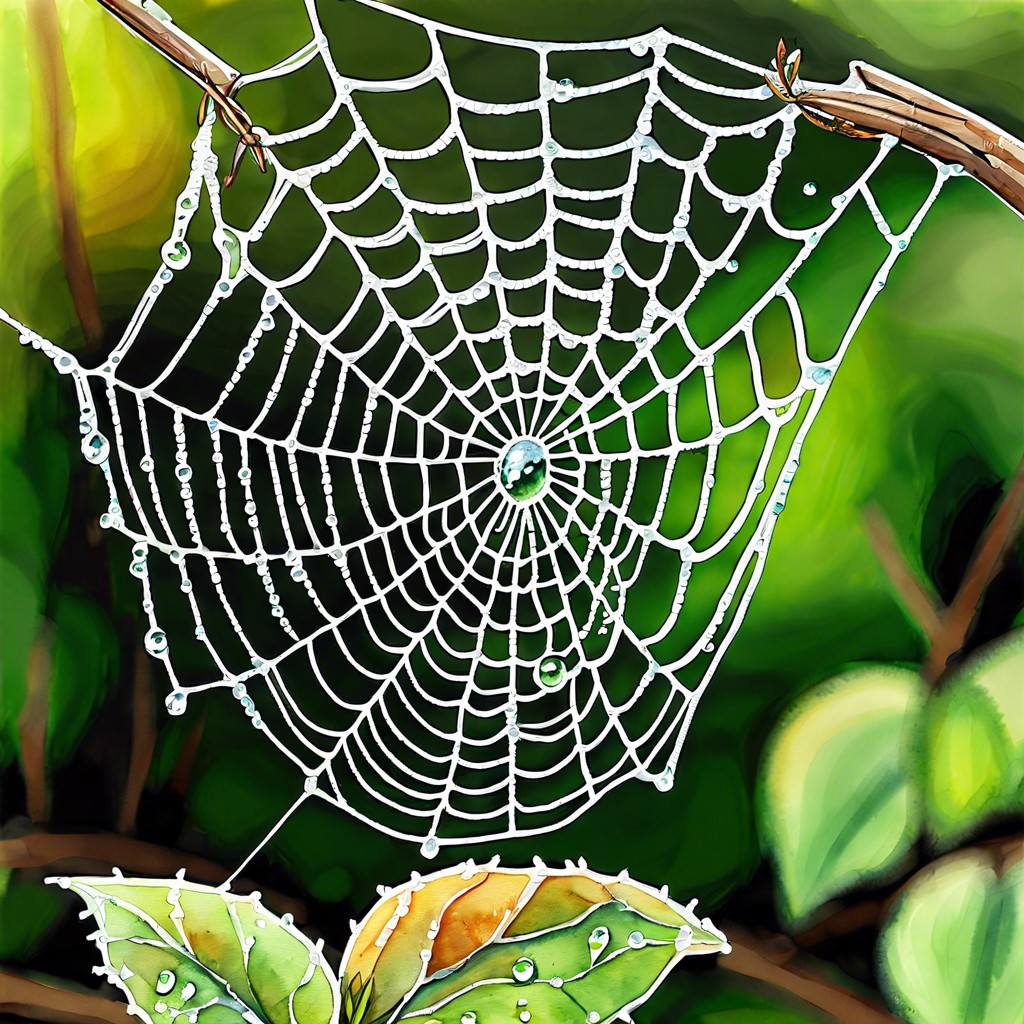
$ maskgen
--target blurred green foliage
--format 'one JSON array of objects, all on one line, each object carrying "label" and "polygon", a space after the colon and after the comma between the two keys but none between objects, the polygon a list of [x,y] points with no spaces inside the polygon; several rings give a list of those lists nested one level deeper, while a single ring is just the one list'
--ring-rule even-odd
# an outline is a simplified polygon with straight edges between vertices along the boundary
[{"label": "blurred green foliage", "polygon": [[997,1024],[1020,1019],[1024,996],[1019,968],[1024,952],[1024,864],[1017,856],[1004,863],[992,851],[981,848],[949,855],[915,877],[898,898],[880,939],[880,962],[884,985],[896,1010],[912,1024],[944,1024],[951,1021],[970,1021],[979,1024]]},{"label": "blurred green foliage", "polygon": [[[499,851],[507,862],[586,856],[595,867],[665,880],[673,893],[716,905],[743,891],[761,862],[752,799],[761,745],[783,707],[814,684],[858,662],[918,663],[925,639],[900,609],[861,525],[864,504],[875,500],[890,519],[911,564],[943,591],[959,514],[980,493],[1012,476],[1022,451],[1021,397],[1024,380],[1024,264],[1019,219],[979,186],[965,179],[949,183],[865,320],[804,450],[802,471],[775,534],[772,556],[743,628],[697,713],[671,794],[633,783],[619,789],[581,819],[550,836],[459,851],[483,859]],[[6,616],[0,643],[0,765],[14,758],[29,653],[43,615],[57,628],[47,752],[53,766],[74,756],[103,702],[124,704],[129,686],[117,686],[120,640],[113,624],[138,603],[136,581],[126,579],[127,547],[116,537],[106,542],[114,565],[108,580],[84,568],[82,530],[64,542],[69,508],[83,517],[99,509],[97,482],[79,458],[73,403],[47,365],[0,328],[0,584]],[[566,39],[630,35],[660,24],[756,64],[766,63],[780,34],[802,46],[807,76],[838,82],[851,58],[865,59],[974,109],[1021,136],[1024,7],[1010,0],[885,3],[848,0],[636,0],[415,0],[416,12],[482,31]],[[84,235],[104,314],[112,324],[124,319],[148,279],[189,154],[197,90],[91,2],[58,0],[76,113],[75,174]],[[0,0],[0,303],[41,332],[70,348],[82,345],[63,273],[37,61],[20,0]],[[257,744],[233,702],[212,697],[185,799],[189,830],[228,862],[248,852],[291,803],[301,779],[265,742]],[[419,863],[418,852],[319,804],[307,804],[272,838],[267,854],[310,898],[365,906],[374,885],[406,877]],[[1004,762],[1019,765],[1021,730],[1004,733],[973,676],[953,684],[928,712],[927,741],[944,751],[989,751],[965,797],[936,772],[929,776],[924,807],[934,836],[952,841],[1012,797]],[[169,6],[177,22],[240,69],[269,64],[301,44],[309,33],[301,7],[270,0],[184,0]],[[651,1003],[652,1019],[678,1020],[679,1000],[686,999],[686,1020],[733,1024],[811,1019],[746,994],[695,983],[680,972]],[[809,265],[808,302],[827,318],[848,264],[858,257],[856,247]],[[167,780],[197,719],[191,711],[184,721],[157,720],[161,733],[149,782],[155,790]],[[300,96],[264,93],[263,123],[288,122],[316,92]],[[796,917],[834,893],[846,870],[800,888],[789,909]],[[230,198],[240,211],[263,204],[267,182],[247,166]],[[911,168],[894,174],[883,200],[895,216],[919,184]],[[394,44],[379,21],[375,36],[350,42],[371,61]],[[894,822],[876,865],[892,865],[906,849],[902,828]],[[28,957],[38,936],[6,932],[3,955]],[[836,804],[823,789],[809,831],[818,836]],[[850,144],[815,176],[842,173],[860,144]],[[53,566],[63,543],[74,583],[56,585]],[[30,898],[12,881],[0,914]],[[901,999],[916,1007],[916,993],[893,980]],[[289,259],[287,233],[278,258]]]}]

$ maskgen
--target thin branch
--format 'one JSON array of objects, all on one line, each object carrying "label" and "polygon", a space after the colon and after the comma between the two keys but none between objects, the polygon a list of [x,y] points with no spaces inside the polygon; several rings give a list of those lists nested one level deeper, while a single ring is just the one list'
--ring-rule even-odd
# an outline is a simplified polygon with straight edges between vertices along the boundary
[{"label": "thin branch", "polygon": [[781,936],[768,940],[760,940],[735,923],[725,927],[733,951],[716,962],[723,969],[768,983],[829,1014],[840,1024],[898,1024],[898,1020],[879,1004],[851,992],[821,977],[803,962],[793,963],[798,951],[791,941]]},{"label": "thin branch", "polygon": [[879,561],[910,616],[925,635],[930,645],[934,645],[943,628],[942,618],[943,606],[935,594],[910,567],[900,548],[891,525],[876,505],[869,505],[864,512],[866,533]]},{"label": "thin branch", "polygon": [[184,741],[177,761],[167,781],[167,786],[171,791],[180,795],[184,795],[191,779],[193,769],[207,720],[207,710],[204,709],[199,720]]},{"label": "thin branch", "polygon": [[0,1012],[55,1024],[125,1024],[129,1020],[125,1003],[63,987],[59,985],[20,976],[0,968]]},{"label": "thin branch", "polygon": [[[191,878],[219,886],[229,878],[230,872],[215,862],[192,854],[123,836],[105,833],[61,834],[34,832],[19,838],[0,841],[0,868],[20,868],[45,867],[70,873],[104,871],[116,866],[128,873],[135,873],[156,877],[170,877],[183,867]],[[304,902],[259,885],[266,903],[283,913],[288,912],[300,923],[306,920],[307,912]],[[235,888],[252,891],[257,885],[239,878]]]},{"label": "thin branch", "polygon": [[803,932],[794,936],[793,941],[801,949],[808,949],[834,938],[846,936],[865,928],[877,926],[883,917],[885,911],[889,904],[890,900],[871,899],[842,908]]},{"label": "thin branch", "polygon": [[955,597],[943,615],[942,631],[936,638],[928,655],[923,670],[925,678],[936,679],[943,673],[951,657],[962,648],[988,585],[1001,569],[1008,553],[1018,538],[1024,518],[1024,462],[1022,462],[997,510],[977,546]]},{"label": "thin branch", "polygon": [[49,696],[52,668],[52,653],[55,637],[54,624],[43,618],[31,648],[26,674],[27,692],[18,720],[18,728],[28,816],[35,824],[47,820],[50,809],[50,794],[46,763],[46,741],[49,710]]},{"label": "thin branch", "polygon": [[37,53],[52,163],[52,172],[60,234],[62,260],[75,310],[85,338],[87,350],[93,351],[104,331],[96,288],[89,261],[79,217],[74,171],[75,110],[62,42],[55,0],[29,0],[27,8],[29,33]]},{"label": "thin branch", "polygon": [[794,72],[785,72],[786,45],[780,40],[776,67],[780,82],[766,81],[781,98],[797,105],[805,116],[820,127],[851,137],[869,138],[891,133],[904,144],[950,164],[957,163],[1024,217],[1024,143],[972,112],[869,65],[857,63],[850,66],[857,79],[857,85],[826,85],[811,89],[801,88]]},{"label": "thin branch", "polygon": [[156,730],[153,722],[152,691],[152,678],[149,660],[142,643],[136,645],[133,677],[132,732],[131,753],[117,830],[124,835],[135,831],[138,808],[148,775],[156,742]]}]

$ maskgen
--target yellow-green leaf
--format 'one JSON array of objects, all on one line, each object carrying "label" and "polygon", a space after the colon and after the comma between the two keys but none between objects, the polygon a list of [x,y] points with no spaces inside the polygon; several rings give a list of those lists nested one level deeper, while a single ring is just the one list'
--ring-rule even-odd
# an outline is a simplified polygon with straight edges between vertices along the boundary
[{"label": "yellow-green leaf", "polygon": [[339,1015],[338,983],[319,950],[290,921],[268,912],[257,896],[240,896],[180,880],[160,880],[78,877],[52,880],[80,895],[99,928],[93,936],[103,956],[105,974],[128,995],[129,1005],[149,1024],[172,1024],[179,1016],[194,1023],[198,1014],[208,1024],[335,1024]]},{"label": "yellow-green leaf", "polygon": [[800,920],[833,896],[892,872],[909,852],[920,830],[919,735],[925,692],[917,675],[909,670],[879,666],[851,672],[821,685],[800,699],[776,729],[767,745],[758,810],[762,838],[775,865],[783,912],[790,921]]},{"label": "yellow-green leaf", "polygon": [[904,1019],[915,1024],[950,1024],[957,1021],[973,1024],[1006,1024],[1024,1019],[1024,985],[1020,980],[1024,957],[1024,863],[1019,860],[1005,872],[997,852],[982,847],[944,857],[916,875],[897,901],[880,937],[879,960],[883,985],[893,1009]]},{"label": "yellow-green leaf", "polygon": [[926,807],[929,830],[942,845],[949,845],[998,813],[1024,809],[1021,790],[1024,778],[1024,631],[1018,631],[970,659],[959,671],[952,675],[928,705],[926,738]]}]

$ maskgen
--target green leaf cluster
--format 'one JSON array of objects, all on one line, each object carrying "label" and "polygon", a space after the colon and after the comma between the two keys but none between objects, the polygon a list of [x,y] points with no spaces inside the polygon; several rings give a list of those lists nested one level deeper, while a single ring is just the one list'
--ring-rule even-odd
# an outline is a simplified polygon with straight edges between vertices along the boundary
[{"label": "green leaf cluster", "polygon": [[[946,678],[938,691],[930,694],[912,670],[877,665],[842,675],[808,692],[781,722],[766,747],[758,809],[765,850],[775,864],[781,914],[792,926],[805,922],[832,898],[906,873],[919,840],[926,837],[934,848],[947,848],[1004,815],[1024,813],[1024,699],[1024,633],[1019,631],[988,647]],[[919,873],[903,892],[883,927],[879,949],[887,990],[895,1007],[910,1020],[930,1024],[959,1020],[995,1023],[1024,1017],[1024,987],[1010,966],[1024,944],[1024,881],[1019,864],[1004,872],[994,867],[992,850],[984,847],[951,855]]]}]

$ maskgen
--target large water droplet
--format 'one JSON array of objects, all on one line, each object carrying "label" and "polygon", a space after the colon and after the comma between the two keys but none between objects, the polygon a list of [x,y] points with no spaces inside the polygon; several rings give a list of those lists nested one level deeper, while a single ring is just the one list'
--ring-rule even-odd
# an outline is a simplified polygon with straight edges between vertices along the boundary
[{"label": "large water droplet", "polygon": [[184,714],[187,709],[187,695],[182,691],[175,691],[166,698],[165,706],[169,714],[173,716],[180,716]]},{"label": "large water droplet", "polygon": [[477,1020],[477,1014],[473,1011],[467,1011],[460,1016],[460,1024],[476,1024]]},{"label": "large water droplet", "polygon": [[512,976],[514,981],[519,984],[524,984],[532,981],[536,975],[536,967],[534,961],[527,957],[522,957],[513,964],[511,970]]},{"label": "large water droplet", "polygon": [[817,184],[812,181],[807,181],[803,187],[803,193],[808,196],[812,196],[816,194],[817,190]]},{"label": "large water droplet", "polygon": [[539,685],[546,689],[557,689],[565,682],[567,673],[565,663],[562,659],[553,657],[546,657],[538,664],[536,676]]},{"label": "large water droplet", "polygon": [[181,994],[182,1001],[188,1001],[195,995],[197,990],[195,984],[189,981],[182,989]]},{"label": "large water droplet", "polygon": [[539,443],[531,439],[524,439],[514,443],[506,452],[499,466],[499,479],[504,489],[517,501],[525,501],[535,497],[543,491],[547,481],[547,462],[545,450]]},{"label": "large water droplet", "polygon": [[109,443],[106,437],[97,431],[91,431],[82,441],[82,452],[87,461],[93,464],[100,464],[107,459],[109,452]]},{"label": "large water droplet", "polygon": [[189,261],[190,255],[190,251],[187,245],[181,241],[165,244],[162,254],[165,260],[175,268],[182,267]]},{"label": "large water droplet", "polygon": [[158,656],[166,651],[168,646],[166,636],[163,630],[156,628],[148,630],[144,640],[145,648],[150,654]]},{"label": "large water droplet", "polygon": [[158,976],[154,987],[157,994],[165,995],[171,992],[175,984],[176,978],[174,972],[169,970],[163,970]]},{"label": "large water droplet", "polygon": [[641,948],[645,945],[646,941],[645,937],[642,932],[637,930],[630,933],[627,940],[629,947],[636,949]]},{"label": "large water droplet", "polygon": [[607,928],[603,926],[598,926],[592,930],[588,939],[588,946],[592,965],[596,962],[609,943],[609,932]]}]

